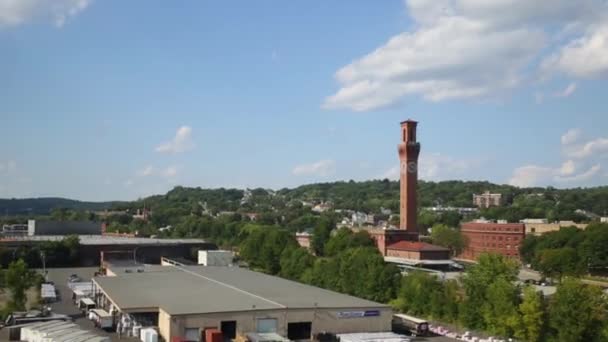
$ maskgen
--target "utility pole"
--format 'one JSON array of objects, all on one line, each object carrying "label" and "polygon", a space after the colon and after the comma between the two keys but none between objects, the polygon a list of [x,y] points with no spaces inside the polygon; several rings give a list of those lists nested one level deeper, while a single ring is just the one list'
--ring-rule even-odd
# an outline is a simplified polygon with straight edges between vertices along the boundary
[{"label": "utility pole", "polygon": [[47,281],[47,275],[45,258],[46,258],[45,254],[42,250],[40,253],[42,261],[43,267],[43,272],[45,281]]}]

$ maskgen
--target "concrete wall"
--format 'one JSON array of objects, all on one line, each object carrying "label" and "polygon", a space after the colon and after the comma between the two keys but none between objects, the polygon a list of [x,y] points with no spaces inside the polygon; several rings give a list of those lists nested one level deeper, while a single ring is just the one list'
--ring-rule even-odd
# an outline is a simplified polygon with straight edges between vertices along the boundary
[{"label": "concrete wall", "polygon": [[[346,333],[391,331],[392,310],[388,308],[370,309],[353,309],[290,309],[255,311],[194,315],[172,316],[160,309],[159,316],[159,333],[165,340],[169,341],[174,337],[184,336],[186,328],[198,328],[202,330],[209,328],[221,328],[221,321],[237,321],[237,333],[255,332],[257,319],[272,318],[277,319],[278,327],[277,333],[283,336],[287,336],[287,324],[298,322],[312,322],[312,335],[322,332]],[[358,312],[367,310],[371,311],[376,310],[380,311],[380,316],[372,317],[342,318],[338,317],[338,312]]]},{"label": "concrete wall", "polygon": [[415,260],[420,260],[420,252],[414,251],[395,250],[393,249],[387,248],[387,252],[386,256],[403,258]]},{"label": "concrete wall", "polygon": [[33,235],[101,235],[102,230],[101,223],[89,221],[42,221],[28,220],[28,235],[32,236]]},{"label": "concrete wall", "polygon": [[221,250],[199,250],[198,253],[198,264],[206,266],[229,266],[233,263],[234,255],[231,251]]}]

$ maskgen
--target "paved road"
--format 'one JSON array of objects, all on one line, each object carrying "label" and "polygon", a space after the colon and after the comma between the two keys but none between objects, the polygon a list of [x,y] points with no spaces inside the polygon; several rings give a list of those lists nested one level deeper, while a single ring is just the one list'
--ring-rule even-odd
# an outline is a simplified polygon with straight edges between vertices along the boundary
[{"label": "paved road", "polygon": [[71,290],[68,288],[67,283],[68,277],[72,274],[76,274],[84,281],[88,281],[93,277],[94,273],[99,268],[93,267],[87,268],[58,268],[48,269],[48,280],[53,281],[59,293],[59,301],[51,305],[53,312],[63,314],[70,315],[73,319],[75,323],[79,325],[82,329],[92,331],[98,335],[110,337],[112,341],[140,341],[135,338],[126,338],[118,339],[117,333],[109,333],[95,327],[93,323],[84,317],[84,316],[73,303],[71,297]]}]

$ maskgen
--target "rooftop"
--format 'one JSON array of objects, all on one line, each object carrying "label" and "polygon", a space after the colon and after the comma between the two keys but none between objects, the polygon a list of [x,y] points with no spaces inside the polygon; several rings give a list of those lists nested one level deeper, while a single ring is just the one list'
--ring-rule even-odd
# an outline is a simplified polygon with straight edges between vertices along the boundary
[{"label": "rooftop", "polygon": [[[81,245],[165,245],[188,244],[198,244],[207,243],[207,241],[200,239],[162,239],[154,238],[132,237],[106,236],[107,235],[78,235]],[[24,236],[5,238],[1,239],[0,242],[5,241],[29,241],[33,242],[54,241],[60,241],[66,237],[65,235],[55,235],[37,236]]]},{"label": "rooftop", "polygon": [[[385,308],[385,305],[276,277],[236,267],[188,266],[181,267],[173,266],[156,266],[147,268],[143,273],[120,274],[116,277],[97,277],[93,279],[107,296],[123,311],[161,309],[172,315],[192,314],[297,308]],[[176,289],[179,289],[179,296],[176,296]]]},{"label": "rooftop", "polygon": [[416,251],[420,252],[427,251],[449,251],[449,249],[447,248],[422,242],[401,241],[387,246],[387,249],[399,250],[408,251]]}]

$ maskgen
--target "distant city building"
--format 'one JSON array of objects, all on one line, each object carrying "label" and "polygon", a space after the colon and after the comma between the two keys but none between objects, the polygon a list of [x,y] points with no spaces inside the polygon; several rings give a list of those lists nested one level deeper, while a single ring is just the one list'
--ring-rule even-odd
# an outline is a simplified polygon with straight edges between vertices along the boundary
[{"label": "distant city building", "polygon": [[600,218],[600,216],[594,213],[590,212],[586,210],[581,209],[577,209],[576,211],[575,209],[575,213],[586,217],[586,218],[593,219],[591,220]]},{"label": "distant city building", "polygon": [[151,213],[148,209],[144,208],[142,209],[137,209],[136,213],[133,215],[132,216],[133,219],[138,219],[144,221],[148,221],[149,217]]},{"label": "distant city building", "polygon": [[311,210],[314,212],[321,213],[331,209],[332,206],[331,203],[326,202],[315,205]]},{"label": "distant city building", "polygon": [[561,221],[552,223],[548,223],[547,220],[541,220],[542,222],[530,222],[530,219],[522,220],[525,225],[525,229],[526,235],[540,235],[551,232],[558,231],[564,227],[575,227],[579,229],[585,229],[589,224],[579,224],[572,221]]},{"label": "distant city building", "polygon": [[259,219],[259,214],[257,213],[245,213],[244,215],[251,221],[257,221],[258,217]]},{"label": "distant city building", "polygon": [[352,214],[351,221],[353,226],[360,226],[369,224],[373,224],[374,217],[373,215],[369,215],[365,213],[361,212],[356,212]]},{"label": "distant city building", "polygon": [[525,225],[521,223],[497,223],[479,220],[475,222],[464,223],[461,227],[461,232],[466,242],[466,247],[458,258],[470,260],[475,260],[483,253],[496,253],[501,254],[509,258],[519,259],[519,248],[525,236]]},{"label": "distant city building", "polygon": [[312,234],[308,232],[299,232],[297,233],[296,234],[296,240],[301,247],[305,248],[310,249],[311,247]]},{"label": "distant city building", "polygon": [[387,208],[381,207],[380,210],[381,214],[384,215],[392,215],[392,210]]},{"label": "distant city building", "polygon": [[14,224],[10,225],[4,225],[2,228],[2,236],[4,237],[17,236],[23,236],[28,235],[28,225],[26,224]]},{"label": "distant city building", "polygon": [[96,216],[102,219],[105,219],[111,216],[127,215],[129,213],[126,211],[121,211],[115,210],[111,211],[106,209],[107,210],[102,211],[98,211],[94,212],[95,216]]},{"label": "distant city building", "polygon": [[519,223],[530,224],[546,224],[548,223],[548,219],[535,218],[533,219],[527,218],[519,221],[521,222]]},{"label": "distant city building", "polygon": [[482,194],[473,194],[473,204],[480,208],[488,208],[494,206],[500,206],[502,199],[502,194],[496,193],[491,193],[487,191]]},{"label": "distant city building", "polygon": [[479,210],[478,208],[470,207],[449,207],[438,206],[434,207],[428,207],[422,208],[425,210],[438,213],[449,212],[457,212],[462,215],[473,214],[477,213]]}]

